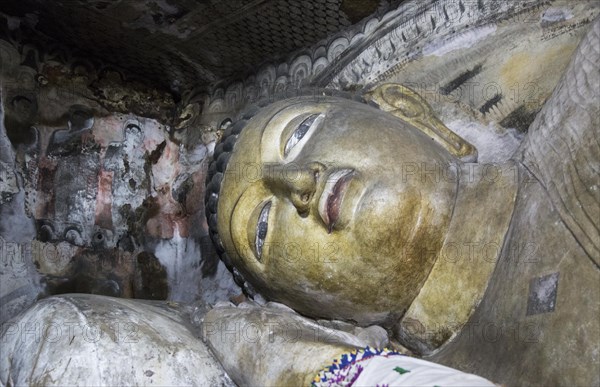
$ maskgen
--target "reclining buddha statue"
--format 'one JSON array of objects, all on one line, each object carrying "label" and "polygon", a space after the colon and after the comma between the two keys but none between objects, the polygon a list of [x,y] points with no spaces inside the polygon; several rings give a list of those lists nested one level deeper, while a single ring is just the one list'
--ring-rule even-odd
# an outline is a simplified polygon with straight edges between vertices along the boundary
[{"label": "reclining buddha statue", "polygon": [[598,382],[598,295],[600,275],[598,164],[598,74],[595,45],[600,27],[597,20],[552,95],[533,123],[519,151],[505,164],[476,163],[477,149],[443,125],[416,92],[398,85],[384,84],[366,94],[370,104],[323,96],[301,97],[279,102],[250,113],[226,132],[222,145],[217,147],[207,195],[208,222],[223,258],[246,288],[313,318],[350,321],[364,327],[375,323],[389,329],[404,346],[435,361],[478,373],[496,381],[514,382],[594,384]]},{"label": "reclining buddha statue", "polygon": [[[398,350],[424,359],[447,371],[451,367],[500,383],[594,385],[599,383],[600,304],[599,165],[600,22],[596,20],[578,47],[566,71],[530,127],[522,143],[510,160],[495,164],[478,163],[477,147],[447,127],[418,93],[398,84],[380,83],[356,100],[328,92],[259,104],[226,130],[209,169],[206,197],[207,222],[218,251],[251,300],[238,305],[222,304],[200,311],[173,303],[124,300],[88,295],[65,295],[42,300],[16,319],[3,334],[0,380],[7,384],[139,383],[277,385],[326,382],[337,366],[313,379],[319,370],[344,353],[343,363],[364,347],[377,348],[376,356],[387,359]],[[358,384],[401,383],[365,366],[352,374]],[[415,376],[420,362],[389,368],[397,378]],[[472,375],[465,374],[446,385],[483,385],[490,382]],[[76,334],[51,336],[68,322]],[[35,331],[36,322],[55,330]],[[412,379],[412,384],[424,384],[423,379]]]}]

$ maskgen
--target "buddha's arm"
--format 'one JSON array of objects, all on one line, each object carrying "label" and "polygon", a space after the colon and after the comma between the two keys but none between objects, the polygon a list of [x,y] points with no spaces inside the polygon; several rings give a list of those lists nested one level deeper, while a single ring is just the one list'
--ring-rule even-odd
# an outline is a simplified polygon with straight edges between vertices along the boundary
[{"label": "buddha's arm", "polygon": [[247,304],[217,307],[208,312],[202,323],[203,338],[233,380],[239,385],[259,385],[263,386],[284,385],[308,385],[320,369],[331,364],[332,360],[343,353],[367,346],[378,347],[386,345],[387,335],[381,327],[357,328],[347,332],[322,326],[311,320],[303,317],[283,305],[271,303],[264,307]]},{"label": "buddha's arm", "polygon": [[204,344],[194,336],[187,326],[187,311],[177,304],[154,301],[131,300],[84,294],[71,294],[51,297],[37,302],[28,310],[1,326],[0,335],[0,385],[103,385],[107,386],[130,385],[214,385],[234,386],[232,382]]},{"label": "buddha's arm", "polygon": [[600,136],[600,74],[598,66],[600,62],[600,19],[596,19],[587,34],[582,40],[561,80],[529,129],[528,137],[524,143],[522,157],[523,163],[542,183],[561,218],[595,264],[600,267],[600,188],[598,182],[600,147],[598,140]]}]

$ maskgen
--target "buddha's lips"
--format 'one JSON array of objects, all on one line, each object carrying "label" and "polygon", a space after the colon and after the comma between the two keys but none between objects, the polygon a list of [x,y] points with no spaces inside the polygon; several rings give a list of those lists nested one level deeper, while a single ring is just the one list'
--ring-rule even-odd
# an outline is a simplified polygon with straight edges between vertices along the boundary
[{"label": "buddha's lips", "polygon": [[354,171],[350,169],[344,169],[342,170],[336,171],[329,176],[319,200],[319,214],[326,225],[329,233],[330,233],[338,220],[340,214],[341,204],[348,186],[354,175]]}]

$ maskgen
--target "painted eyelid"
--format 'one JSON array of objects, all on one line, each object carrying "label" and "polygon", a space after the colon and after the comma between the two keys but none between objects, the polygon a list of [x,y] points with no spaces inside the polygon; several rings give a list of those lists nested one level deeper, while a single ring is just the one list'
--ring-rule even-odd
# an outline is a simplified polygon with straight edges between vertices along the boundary
[{"label": "painted eyelid", "polygon": [[268,231],[268,223],[269,217],[271,210],[272,205],[272,201],[268,201],[262,205],[261,209],[258,216],[255,228],[256,228],[255,232],[254,245],[256,255],[258,260],[261,261],[264,246],[266,238]]},{"label": "painted eyelid", "polygon": [[284,158],[288,154],[291,149],[304,137],[312,125],[318,118],[318,114],[312,114],[302,120],[291,133],[286,142],[284,149]]},{"label": "painted eyelid", "polygon": [[[321,124],[323,122],[325,115],[324,113],[314,113],[306,116],[300,121],[287,137],[283,151],[283,159],[293,159],[302,150],[302,146],[298,147],[298,145],[302,143],[307,141]],[[290,142],[294,137],[294,136],[302,126],[305,123],[312,118],[312,120],[308,127],[303,134],[296,142],[289,146]]]}]

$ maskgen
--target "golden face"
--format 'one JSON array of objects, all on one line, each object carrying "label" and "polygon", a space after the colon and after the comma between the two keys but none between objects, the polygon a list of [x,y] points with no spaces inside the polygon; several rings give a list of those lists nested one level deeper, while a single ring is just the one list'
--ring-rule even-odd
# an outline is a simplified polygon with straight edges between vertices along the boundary
[{"label": "golden face", "polygon": [[259,292],[310,316],[351,320],[364,324],[379,322],[402,315],[418,293],[432,266],[448,226],[458,183],[452,170],[447,168],[442,179],[438,170],[457,161],[446,151],[413,126],[391,115],[364,104],[336,98],[305,97],[281,101],[265,108],[250,120],[237,141],[223,180],[218,207],[218,231],[234,265]]}]

